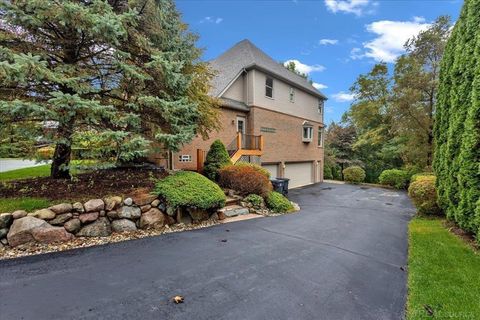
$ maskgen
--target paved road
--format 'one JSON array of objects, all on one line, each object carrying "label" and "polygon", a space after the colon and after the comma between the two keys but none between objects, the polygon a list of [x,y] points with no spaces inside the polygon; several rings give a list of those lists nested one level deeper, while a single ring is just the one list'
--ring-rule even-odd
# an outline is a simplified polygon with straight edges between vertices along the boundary
[{"label": "paved road", "polygon": [[43,161],[41,162],[37,162],[32,160],[10,159],[8,159],[0,158],[0,172],[3,172],[18,169],[43,165],[50,162]]},{"label": "paved road", "polygon": [[[407,264],[407,225],[413,209],[405,193],[382,189],[325,183],[291,191],[291,197],[302,205],[302,211],[297,214],[243,221],[190,232],[179,233],[97,247],[0,262],[0,319],[282,319],[402,319],[406,295],[406,273],[400,268]],[[176,294],[185,295],[185,303],[176,305],[169,301]]]}]

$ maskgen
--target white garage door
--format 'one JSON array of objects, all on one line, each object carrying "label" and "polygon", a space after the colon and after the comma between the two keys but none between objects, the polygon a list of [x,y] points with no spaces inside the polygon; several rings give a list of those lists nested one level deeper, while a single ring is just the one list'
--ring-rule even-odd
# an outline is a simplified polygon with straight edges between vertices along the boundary
[{"label": "white garage door", "polygon": [[266,165],[263,165],[261,166],[270,172],[271,179],[272,178],[274,178],[278,176],[278,165],[276,164],[270,164]]},{"label": "white garage door", "polygon": [[301,163],[285,163],[285,177],[290,179],[289,188],[294,188],[314,183],[313,182],[313,170],[312,162],[305,162]]}]

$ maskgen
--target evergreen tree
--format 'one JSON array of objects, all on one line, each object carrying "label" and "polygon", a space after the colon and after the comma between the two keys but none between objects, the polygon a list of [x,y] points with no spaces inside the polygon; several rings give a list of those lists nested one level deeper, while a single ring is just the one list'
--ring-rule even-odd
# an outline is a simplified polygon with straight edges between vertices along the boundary
[{"label": "evergreen tree", "polygon": [[[195,47],[196,36],[188,32],[171,0],[156,0],[136,1],[68,0],[62,1],[21,0],[9,2],[3,1],[0,5],[0,112],[2,124],[15,123],[19,125],[48,122],[58,124],[49,137],[55,145],[51,174],[55,178],[69,178],[69,166],[73,142],[87,136],[95,136],[99,140],[96,144],[118,152],[112,157],[118,161],[128,161],[147,153],[149,142],[153,140],[174,151],[193,138],[196,133],[205,134],[216,125],[216,112],[208,109],[208,82],[210,75],[204,64],[197,62],[201,52]],[[99,156],[113,155],[99,147]]]},{"label": "evergreen tree", "polygon": [[437,175],[437,185],[440,204],[449,218],[454,219],[461,227],[478,234],[480,225],[480,96],[480,28],[480,0],[467,0],[464,4],[462,11],[449,39],[442,64],[435,125],[434,130],[436,151],[434,161],[434,168]]},{"label": "evergreen tree", "polygon": [[231,160],[229,155],[224,144],[219,140],[215,140],[210,147],[209,151],[208,151],[205,159],[203,172],[205,176],[214,181],[218,180],[218,170],[227,165],[231,164]]}]

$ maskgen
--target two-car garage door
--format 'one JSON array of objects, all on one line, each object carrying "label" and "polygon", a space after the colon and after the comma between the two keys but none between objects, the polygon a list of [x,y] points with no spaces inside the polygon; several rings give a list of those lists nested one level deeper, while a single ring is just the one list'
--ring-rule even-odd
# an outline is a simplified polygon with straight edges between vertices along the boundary
[{"label": "two-car garage door", "polygon": [[290,179],[289,188],[293,188],[302,186],[314,183],[313,178],[313,169],[312,162],[300,162],[296,163],[285,163],[285,177]]},{"label": "two-car garage door", "polygon": [[[313,169],[312,162],[297,162],[293,163],[286,163],[285,166],[284,176],[290,179],[289,188],[293,188],[302,186],[314,183],[313,178]],[[267,164],[262,166],[269,171],[272,177],[278,177],[279,173],[277,164]]]}]

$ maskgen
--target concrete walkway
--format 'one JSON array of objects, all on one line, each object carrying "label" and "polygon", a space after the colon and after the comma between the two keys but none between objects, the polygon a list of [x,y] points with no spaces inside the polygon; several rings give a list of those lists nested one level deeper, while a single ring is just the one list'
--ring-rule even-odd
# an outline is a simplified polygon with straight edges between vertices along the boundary
[{"label": "concrete walkway", "polygon": [[3,172],[18,169],[24,168],[33,167],[46,164],[50,162],[50,161],[41,162],[39,163],[35,161],[31,160],[11,159],[6,159],[2,158],[1,160],[0,158],[0,172]]},{"label": "concrete walkway", "polygon": [[[2,320],[17,319],[262,319],[402,319],[406,300],[407,224],[415,210],[405,193],[384,189],[325,183],[292,191],[290,197],[301,205],[302,211],[296,214],[242,221],[189,232],[177,233],[96,247],[0,262],[0,311]],[[170,301],[174,295],[184,295],[185,303],[177,305]]]}]

